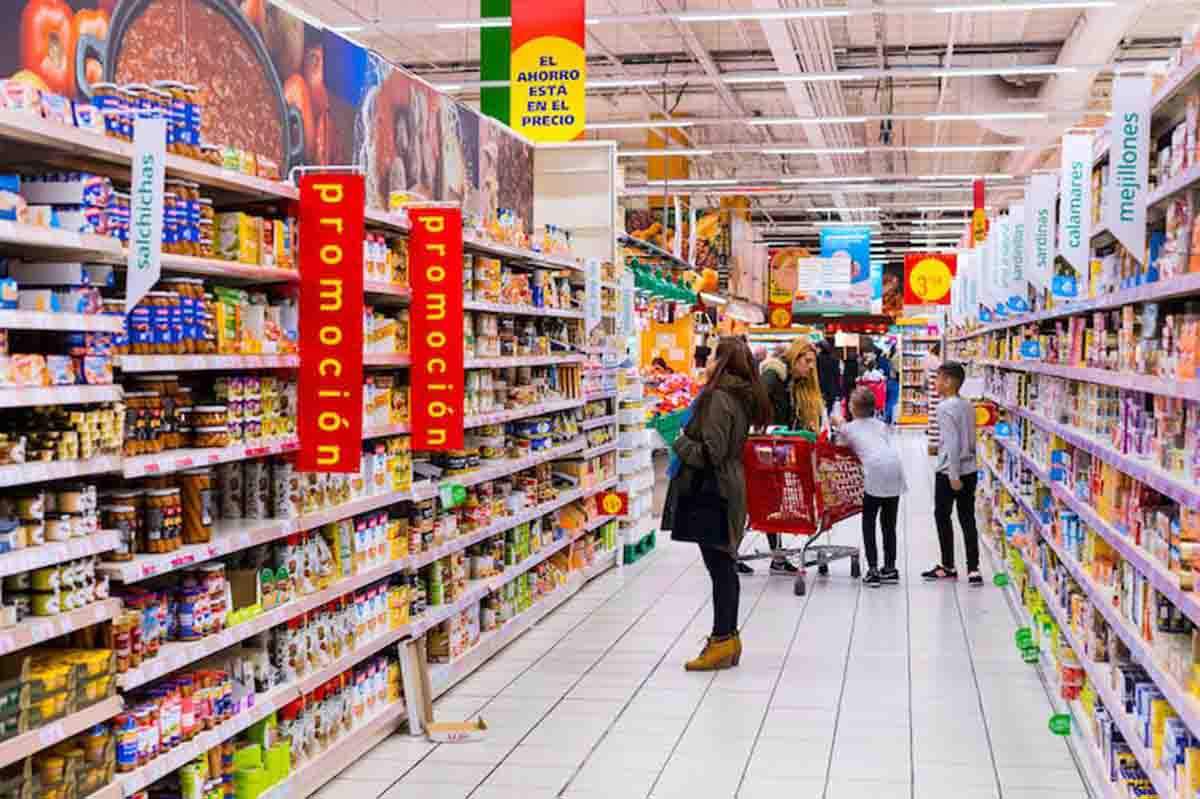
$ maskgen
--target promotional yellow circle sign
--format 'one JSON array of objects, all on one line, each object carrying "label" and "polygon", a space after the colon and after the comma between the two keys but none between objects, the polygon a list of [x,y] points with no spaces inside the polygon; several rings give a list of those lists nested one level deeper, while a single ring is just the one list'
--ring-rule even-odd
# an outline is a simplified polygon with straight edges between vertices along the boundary
[{"label": "promotional yellow circle sign", "polygon": [[605,515],[615,515],[621,512],[623,503],[619,494],[610,492],[602,496],[602,509]]},{"label": "promotional yellow circle sign", "polygon": [[927,257],[921,259],[912,269],[910,275],[910,286],[912,291],[920,300],[924,304],[937,304],[950,293],[953,275],[948,265],[938,257]]},{"label": "promotional yellow circle sign", "polygon": [[560,36],[540,36],[529,40],[513,51],[511,58],[510,124],[512,128],[534,141],[545,142],[572,141],[583,133],[585,122],[586,53],[582,46]]},{"label": "promotional yellow circle sign", "polygon": [[791,326],[793,314],[791,306],[775,307],[771,309],[770,325],[775,328],[787,328]]}]

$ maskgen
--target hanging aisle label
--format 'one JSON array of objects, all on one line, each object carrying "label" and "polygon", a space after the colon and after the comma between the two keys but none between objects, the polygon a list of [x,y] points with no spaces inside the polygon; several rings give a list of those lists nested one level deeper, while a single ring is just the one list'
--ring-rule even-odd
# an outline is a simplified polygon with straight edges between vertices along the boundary
[{"label": "hanging aisle label", "polygon": [[1012,266],[1012,250],[1011,221],[1008,214],[1003,214],[997,220],[989,239],[991,250],[991,259],[996,277],[996,293],[994,297],[995,311],[998,316],[1004,319],[1008,314],[1008,302],[1010,289]]},{"label": "hanging aisle label", "polygon": [[592,258],[585,261],[585,298],[584,302],[585,318],[585,329],[588,333],[600,324],[602,311],[601,302],[602,289],[601,284],[601,264],[599,259]]},{"label": "hanging aisle label", "polygon": [[300,368],[298,378],[298,426],[299,448],[297,466],[300,471],[354,473],[360,470],[362,435],[363,387],[363,258],[365,186],[363,175],[326,173],[301,176],[299,187],[299,227],[303,231],[300,248]]},{"label": "hanging aisle label", "polygon": [[127,270],[126,313],[131,311],[160,278],[163,225],[163,203],[165,171],[166,120],[139,116],[134,123],[134,154],[132,162],[130,189],[130,219]]},{"label": "hanging aisle label", "polygon": [[1039,173],[1032,177],[1026,196],[1025,210],[1026,214],[1025,236],[1026,262],[1030,282],[1039,293],[1048,289],[1053,276],[1055,253],[1055,232],[1056,184],[1055,175],[1048,173]]},{"label": "hanging aisle label", "polygon": [[1084,134],[1069,134],[1062,137],[1062,159],[1060,193],[1061,199],[1058,239],[1062,257],[1073,271],[1056,269],[1052,279],[1052,290],[1055,297],[1072,298],[1078,296],[1080,277],[1088,274],[1090,259],[1092,197],[1091,184],[1092,136]]},{"label": "hanging aisle label", "polygon": [[1026,231],[1025,209],[1023,205],[1015,205],[1010,208],[1009,223],[1011,268],[1008,298],[1008,311],[1015,313],[1022,313],[1030,310],[1028,302],[1028,270],[1025,245]]},{"label": "hanging aisle label", "polygon": [[1146,258],[1146,230],[1149,151],[1150,145],[1151,79],[1117,76],[1112,93],[1113,116],[1111,121],[1110,174],[1109,185],[1105,193],[1105,222],[1117,239],[1138,262],[1144,263]]},{"label": "hanging aisle label", "polygon": [[562,142],[577,139],[584,130],[586,111],[585,93],[586,71],[585,32],[585,0],[512,0],[510,99],[510,124],[513,129],[536,142]]},{"label": "hanging aisle label", "polygon": [[464,447],[464,425],[463,408],[465,369],[462,335],[464,320],[463,291],[463,242],[461,209],[448,207],[417,208],[409,209],[411,228],[409,251],[411,292],[411,405],[413,449],[427,451],[459,450]]}]

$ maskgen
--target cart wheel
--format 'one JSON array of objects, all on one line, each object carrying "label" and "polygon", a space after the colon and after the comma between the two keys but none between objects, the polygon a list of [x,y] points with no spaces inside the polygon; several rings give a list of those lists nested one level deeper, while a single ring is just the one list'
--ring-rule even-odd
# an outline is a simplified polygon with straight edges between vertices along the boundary
[{"label": "cart wheel", "polygon": [[856,579],[861,577],[861,564],[859,558],[852,558],[850,566],[850,576]]},{"label": "cart wheel", "polygon": [[799,574],[795,579],[794,586],[794,595],[799,596],[806,596],[806,586],[805,579],[803,574]]},{"label": "cart wheel", "polygon": [[829,572],[829,567],[828,563],[820,563],[818,566],[818,573],[822,576],[828,576]]}]

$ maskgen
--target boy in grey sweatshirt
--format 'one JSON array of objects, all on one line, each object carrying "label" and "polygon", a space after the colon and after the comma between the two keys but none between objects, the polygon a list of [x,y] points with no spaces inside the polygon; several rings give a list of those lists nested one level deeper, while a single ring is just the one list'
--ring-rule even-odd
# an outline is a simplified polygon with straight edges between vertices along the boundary
[{"label": "boy in grey sweatshirt", "polygon": [[977,479],[975,410],[971,403],[958,395],[965,378],[965,369],[958,362],[946,362],[938,369],[937,386],[941,399],[936,410],[940,436],[935,481],[935,516],[942,562],[922,575],[927,580],[956,579],[952,513],[956,510],[963,534],[969,585],[975,586],[984,584],[979,569],[978,533],[975,518],[975,494]]}]

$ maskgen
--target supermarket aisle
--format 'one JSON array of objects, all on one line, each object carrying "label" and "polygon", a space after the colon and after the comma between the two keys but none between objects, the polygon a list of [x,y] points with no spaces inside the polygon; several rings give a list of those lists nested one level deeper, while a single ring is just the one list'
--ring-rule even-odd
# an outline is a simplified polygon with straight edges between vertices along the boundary
[{"label": "supermarket aisle", "polygon": [[[1050,708],[1040,682],[1014,652],[1011,614],[998,588],[923,584],[918,573],[934,561],[936,548],[923,436],[904,440],[912,490],[902,505],[902,584],[875,590],[861,589],[842,562],[804,598],[793,597],[789,580],[758,575],[743,580],[744,656],[741,667],[714,675],[684,673],[681,663],[695,654],[710,623],[707,577],[694,549],[661,541],[658,552],[625,572],[602,577],[453,691],[437,708],[447,718],[481,713],[493,727],[486,742],[440,747],[400,736],[384,743],[319,794],[324,799],[595,798],[713,799],[788,796],[800,799],[908,799],[1079,799],[1087,795],[1067,746],[1046,730]],[[844,543],[858,538],[856,520],[837,535]]]}]

